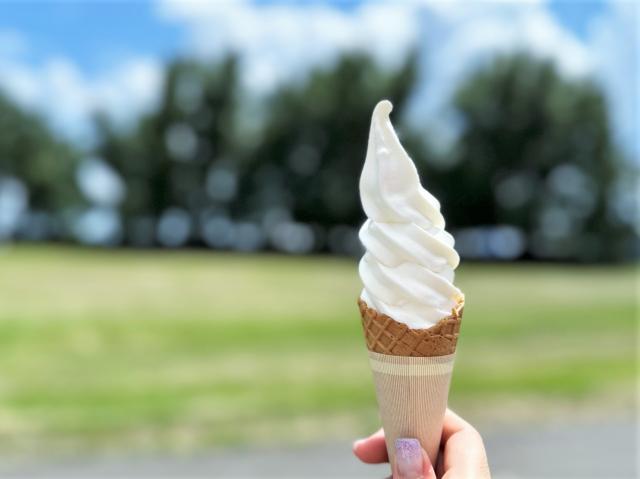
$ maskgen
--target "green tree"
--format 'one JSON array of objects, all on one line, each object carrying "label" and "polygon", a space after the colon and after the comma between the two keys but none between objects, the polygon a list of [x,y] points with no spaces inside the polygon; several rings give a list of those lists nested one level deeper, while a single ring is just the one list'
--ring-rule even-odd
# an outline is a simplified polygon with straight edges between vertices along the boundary
[{"label": "green tree", "polygon": [[146,216],[154,221],[171,207],[189,213],[192,226],[197,226],[199,213],[216,200],[207,195],[207,179],[213,167],[226,164],[230,159],[239,157],[235,135],[238,78],[236,58],[230,57],[220,63],[210,66],[191,61],[179,60],[168,66],[159,106],[141,119],[131,134],[122,134],[114,129],[103,115],[97,118],[100,141],[97,153],[124,178],[127,192],[122,211],[126,225],[125,238],[130,241],[137,220]]},{"label": "green tree", "polygon": [[5,96],[0,94],[0,167],[0,177],[7,176],[17,178],[28,190],[28,203],[29,209],[50,215],[59,213],[64,209],[77,204],[80,200],[80,195],[76,185],[74,174],[79,160],[79,153],[66,143],[55,137],[41,119],[20,109]]},{"label": "green tree", "polygon": [[0,156],[0,174],[14,176],[23,182],[28,189],[30,206],[37,209],[52,211],[71,205],[78,200],[78,192],[75,187],[74,172],[79,156],[69,145],[57,139],[39,118],[21,110],[4,96],[0,95]]},{"label": "green tree", "polygon": [[610,259],[617,249],[612,241],[624,234],[623,228],[612,220],[608,212],[608,196],[620,165],[611,137],[605,100],[599,88],[589,79],[568,79],[560,75],[551,62],[532,58],[525,53],[499,58],[464,81],[454,98],[454,107],[459,115],[462,131],[451,160],[452,167],[441,176],[439,194],[446,206],[447,218],[457,227],[476,225],[509,224],[517,226],[528,234],[529,253],[535,257],[591,260]]},{"label": "green tree", "polygon": [[412,54],[397,71],[389,71],[379,66],[367,56],[351,55],[342,57],[333,68],[313,71],[300,85],[285,85],[271,97],[268,103],[263,138],[255,151],[253,168],[246,180],[245,191],[250,199],[246,207],[255,210],[274,206],[289,209],[296,220],[326,226],[338,224],[357,225],[363,220],[363,214],[360,205],[357,185],[365,154],[372,110],[376,103],[383,98],[389,98],[395,105],[395,118],[401,117],[415,81],[416,71],[416,56]]},{"label": "green tree", "polygon": [[205,65],[190,61],[179,61],[169,65],[159,105],[154,111],[143,117],[131,134],[121,134],[103,117],[96,118],[101,140],[97,153],[118,171],[126,183],[127,195],[121,207],[126,226],[126,240],[134,242],[141,217],[156,223],[168,209],[178,208],[189,213],[195,234],[189,239],[193,245],[200,242],[208,217],[222,216],[237,221],[263,222],[265,214],[274,208],[284,209],[297,221],[328,227],[338,224],[357,225],[363,219],[358,197],[357,185],[365,151],[372,107],[382,98],[390,98],[396,106],[396,115],[401,115],[415,79],[416,60],[413,54],[398,71],[388,72],[363,55],[345,56],[331,68],[313,71],[301,83],[284,85],[264,101],[256,99],[241,99],[236,59],[230,58],[215,65]]}]

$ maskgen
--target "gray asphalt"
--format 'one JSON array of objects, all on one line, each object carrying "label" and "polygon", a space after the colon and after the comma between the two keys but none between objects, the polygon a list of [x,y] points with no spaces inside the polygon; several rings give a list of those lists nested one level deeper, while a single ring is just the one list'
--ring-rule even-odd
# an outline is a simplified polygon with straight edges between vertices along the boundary
[{"label": "gray asphalt", "polygon": [[[184,457],[134,457],[74,459],[43,462],[36,465],[3,463],[0,467],[0,477],[7,478],[182,478],[384,478],[388,473],[386,465],[373,466],[360,464],[351,454],[349,444],[329,444],[295,449],[246,449],[220,450],[204,455]],[[630,418],[574,425],[545,425],[524,429],[505,429],[483,433],[494,479],[518,478],[638,478],[638,439],[635,419]]]}]

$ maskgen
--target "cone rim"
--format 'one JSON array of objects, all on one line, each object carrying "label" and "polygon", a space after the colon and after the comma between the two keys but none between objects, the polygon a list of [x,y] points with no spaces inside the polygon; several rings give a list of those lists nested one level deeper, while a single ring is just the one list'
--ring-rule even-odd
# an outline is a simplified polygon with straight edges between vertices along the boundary
[{"label": "cone rim", "polygon": [[428,328],[412,328],[369,306],[362,298],[358,298],[358,305],[360,310],[365,339],[368,350],[381,354],[397,356],[428,357],[442,356],[455,353],[464,306],[464,296],[460,295],[456,300],[456,305],[451,309],[451,314],[440,320],[434,325]]}]

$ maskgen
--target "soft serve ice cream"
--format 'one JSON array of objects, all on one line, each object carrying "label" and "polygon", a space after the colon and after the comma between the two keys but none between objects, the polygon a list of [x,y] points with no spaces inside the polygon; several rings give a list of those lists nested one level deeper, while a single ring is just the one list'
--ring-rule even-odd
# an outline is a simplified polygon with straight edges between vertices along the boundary
[{"label": "soft serve ice cream", "polygon": [[421,186],[416,167],[400,143],[389,118],[393,104],[385,100],[378,103],[373,112],[367,153],[360,181],[360,194],[363,207],[368,218],[360,230],[360,238],[367,251],[359,263],[359,273],[364,285],[361,298],[368,306],[414,329],[429,328],[448,316],[461,300],[463,294],[454,285],[454,271],[460,260],[455,250],[453,237],[444,230],[445,224],[438,200]]},{"label": "soft serve ice cream", "polygon": [[436,465],[465,300],[459,289],[453,285],[454,271],[459,261],[452,236],[447,233],[439,202],[421,186],[415,166],[401,145],[389,120],[392,104],[382,100],[373,111],[367,155],[360,181],[361,200],[368,219],[361,228],[360,237],[367,251],[358,265],[364,287],[358,303],[389,459],[393,469],[395,461],[395,441],[399,438],[417,438],[432,462]]}]

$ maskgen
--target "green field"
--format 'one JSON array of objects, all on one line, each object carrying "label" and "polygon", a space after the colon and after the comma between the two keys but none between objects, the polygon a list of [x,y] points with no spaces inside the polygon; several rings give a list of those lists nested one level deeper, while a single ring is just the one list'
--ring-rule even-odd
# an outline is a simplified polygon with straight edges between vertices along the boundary
[{"label": "green field", "polygon": [[[98,251],[60,248],[7,247],[0,250],[0,449],[21,451],[108,450],[188,451],[222,445],[273,443],[286,444],[349,437],[367,432],[377,424],[374,394],[355,302],[360,288],[354,261],[321,257],[244,256],[197,252]],[[496,421],[541,420],[602,410],[603,401],[613,408],[629,408],[633,401],[635,371],[637,270],[631,267],[599,267],[471,264],[462,266],[457,278],[468,299],[451,395],[451,403],[480,424]]]}]

